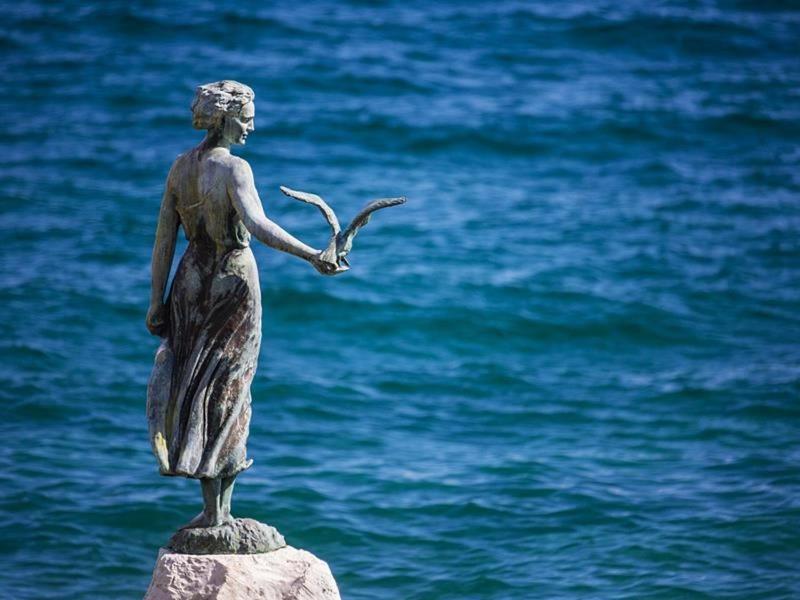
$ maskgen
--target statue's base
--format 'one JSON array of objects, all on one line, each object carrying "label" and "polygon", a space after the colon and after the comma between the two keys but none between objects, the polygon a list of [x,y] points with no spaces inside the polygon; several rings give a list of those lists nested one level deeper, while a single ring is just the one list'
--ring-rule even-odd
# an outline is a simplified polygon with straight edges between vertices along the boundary
[{"label": "statue's base", "polygon": [[213,527],[181,529],[172,536],[167,545],[168,549],[180,554],[208,555],[213,554],[257,554],[270,552],[287,546],[283,536],[273,527],[252,519],[234,519],[231,523]]},{"label": "statue's base", "polygon": [[144,600],[180,600],[199,599],[224,600],[230,599],[243,600],[267,599],[278,600],[340,600],[338,588],[327,564],[308,552],[287,545],[275,551],[259,554],[232,554],[198,555],[180,554],[164,548],[160,550],[153,576]]}]

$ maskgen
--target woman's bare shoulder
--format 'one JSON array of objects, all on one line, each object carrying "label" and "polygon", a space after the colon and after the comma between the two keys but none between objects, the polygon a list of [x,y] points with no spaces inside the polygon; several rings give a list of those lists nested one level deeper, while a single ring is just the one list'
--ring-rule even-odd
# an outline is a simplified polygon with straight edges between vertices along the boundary
[{"label": "woman's bare shoulder", "polygon": [[179,168],[189,162],[190,158],[194,154],[194,150],[189,150],[182,153],[177,156],[174,160],[172,165],[172,169]]},{"label": "woman's bare shoulder", "polygon": [[189,157],[192,153],[191,150],[178,155],[173,162],[169,171],[168,177],[168,181],[174,181],[176,178],[180,178],[187,168],[189,161]]},{"label": "woman's bare shoulder", "polygon": [[227,158],[227,165],[230,170],[230,174],[234,181],[241,183],[253,183],[253,175],[251,167],[247,161],[237,156],[230,154]]},{"label": "woman's bare shoulder", "polygon": [[204,155],[203,160],[216,168],[227,170],[232,174],[248,173],[252,172],[248,162],[241,158],[221,149],[214,149]]},{"label": "woman's bare shoulder", "polygon": [[232,181],[241,184],[253,183],[253,175],[249,163],[245,160],[226,151],[220,151],[220,149],[214,149],[199,156],[194,150],[187,151],[176,158],[170,170],[169,180],[174,182],[191,175],[195,160],[200,163],[200,171],[209,174],[213,173],[215,177],[220,177],[224,180]]}]

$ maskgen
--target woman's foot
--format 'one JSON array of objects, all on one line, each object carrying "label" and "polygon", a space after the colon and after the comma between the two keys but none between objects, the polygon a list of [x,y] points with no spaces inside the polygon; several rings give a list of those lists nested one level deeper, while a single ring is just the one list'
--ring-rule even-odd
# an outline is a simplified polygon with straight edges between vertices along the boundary
[{"label": "woman's foot", "polygon": [[233,524],[234,519],[229,512],[228,514],[224,515],[219,515],[214,525],[209,526],[218,526],[230,524]]},{"label": "woman's foot", "polygon": [[232,523],[234,520],[230,513],[225,514],[217,513],[209,515],[204,511],[200,513],[188,523],[179,529],[203,528],[214,527]]},{"label": "woman's foot", "polygon": [[201,512],[189,522],[181,527],[179,529],[186,529],[208,527],[208,520],[206,515],[204,511]]}]

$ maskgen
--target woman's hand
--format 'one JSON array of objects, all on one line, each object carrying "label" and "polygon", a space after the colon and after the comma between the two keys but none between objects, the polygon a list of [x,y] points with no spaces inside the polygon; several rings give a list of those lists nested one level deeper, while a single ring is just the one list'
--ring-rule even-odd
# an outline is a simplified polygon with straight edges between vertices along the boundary
[{"label": "woman's hand", "polygon": [[160,337],[165,337],[167,333],[167,327],[168,311],[166,305],[162,304],[154,305],[151,304],[146,317],[146,325],[151,334]]},{"label": "woman's hand", "polygon": [[349,269],[346,267],[341,267],[335,262],[323,258],[323,252],[320,252],[310,258],[309,261],[320,274],[327,275],[335,275]]}]

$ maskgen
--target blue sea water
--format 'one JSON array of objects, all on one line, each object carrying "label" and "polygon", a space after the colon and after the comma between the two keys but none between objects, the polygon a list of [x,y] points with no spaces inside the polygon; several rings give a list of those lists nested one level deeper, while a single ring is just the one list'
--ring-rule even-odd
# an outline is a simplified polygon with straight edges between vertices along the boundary
[{"label": "blue sea water", "polygon": [[325,245],[327,229],[317,210],[281,196],[278,185],[320,193],[346,218],[371,198],[405,194],[408,204],[377,215],[357,239],[349,274],[324,279],[302,261],[256,245],[264,299],[264,342],[255,383],[249,452],[256,464],[236,484],[234,511],[276,525],[290,542],[328,561],[346,599],[795,598],[800,596],[800,115],[800,5],[790,1],[442,2],[259,2],[5,2],[0,30],[0,231],[0,399],[3,405],[0,452],[0,598],[141,598],[160,545],[201,506],[197,482],[159,477],[147,443],[145,389],[157,341],[143,328],[149,293],[149,259],[164,179],[172,160],[202,137],[191,128],[189,106],[195,85],[224,78],[242,80],[256,90],[256,131],[237,153],[251,163],[267,214],[317,248]]}]

